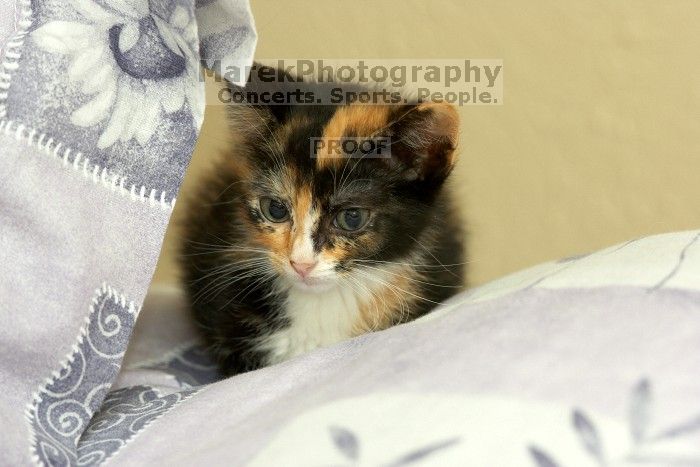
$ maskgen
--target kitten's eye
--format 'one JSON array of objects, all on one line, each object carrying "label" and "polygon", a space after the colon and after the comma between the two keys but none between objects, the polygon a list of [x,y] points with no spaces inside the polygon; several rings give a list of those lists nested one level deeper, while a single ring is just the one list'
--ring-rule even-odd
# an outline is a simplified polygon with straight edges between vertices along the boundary
[{"label": "kitten's eye", "polygon": [[351,208],[340,211],[337,215],[334,222],[337,227],[347,231],[356,231],[365,226],[369,218],[369,210],[358,208]]},{"label": "kitten's eye", "polygon": [[286,221],[289,217],[289,212],[286,206],[280,201],[270,198],[260,198],[260,204],[261,210],[264,216],[270,221],[276,223],[280,223]]}]

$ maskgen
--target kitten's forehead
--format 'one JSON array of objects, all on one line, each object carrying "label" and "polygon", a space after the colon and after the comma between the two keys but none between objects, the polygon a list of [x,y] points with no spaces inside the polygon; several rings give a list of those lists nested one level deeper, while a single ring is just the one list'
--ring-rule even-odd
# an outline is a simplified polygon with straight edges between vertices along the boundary
[{"label": "kitten's forehead", "polygon": [[[388,106],[350,105],[335,107],[332,114],[309,109],[300,109],[289,116],[276,130],[266,145],[266,154],[260,154],[257,163],[259,170],[251,172],[252,182],[260,195],[278,196],[292,202],[301,193],[309,192],[312,204],[328,205],[354,194],[359,195],[371,188],[372,162],[349,157],[337,149],[331,150],[333,141],[338,141],[344,138],[371,137],[386,127],[391,121],[392,109]],[[313,142],[321,139],[320,150],[315,151]]]},{"label": "kitten's forehead", "polygon": [[396,115],[401,113],[397,106],[352,104],[341,106],[324,106],[322,109],[314,106],[301,106],[295,109],[280,123],[267,143],[267,161],[262,161],[269,165],[281,158],[287,166],[294,168],[300,178],[312,178],[330,169],[343,168],[349,161],[353,166],[358,162],[354,154],[350,159],[338,144],[349,138],[372,138],[381,135],[391,124]]},{"label": "kitten's forehead", "polygon": [[339,108],[324,127],[319,143],[315,152],[315,164],[317,169],[331,168],[339,166],[347,161],[334,148],[339,147],[336,143],[347,137],[358,138],[370,138],[375,136],[383,130],[390,124],[392,112],[390,106],[382,105],[352,105]]}]

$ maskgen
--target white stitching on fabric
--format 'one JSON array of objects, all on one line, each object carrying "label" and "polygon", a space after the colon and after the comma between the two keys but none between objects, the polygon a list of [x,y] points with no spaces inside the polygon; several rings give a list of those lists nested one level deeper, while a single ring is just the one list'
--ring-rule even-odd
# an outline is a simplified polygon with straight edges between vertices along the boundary
[{"label": "white stitching on fabric", "polygon": [[4,55],[0,64],[0,119],[5,118],[7,114],[5,101],[8,96],[8,91],[11,84],[12,72],[18,69],[21,56],[22,48],[29,27],[31,26],[33,13],[31,6],[31,0],[17,0],[17,6],[19,6],[19,17],[17,21],[17,32],[5,43]]},{"label": "white stitching on fabric", "polygon": [[[154,189],[149,189],[144,186],[138,187],[132,184],[129,190],[125,185],[126,178],[114,173],[109,173],[108,169],[97,164],[91,165],[90,160],[80,152],[76,152],[72,162],[72,167],[94,183],[102,185],[110,190],[119,192],[123,196],[129,195],[131,200],[146,203],[151,206],[159,206],[164,209],[169,210],[173,209],[176,199],[167,200],[165,191],[159,193]],[[47,136],[44,132],[39,134],[37,130],[11,120],[0,120],[0,131],[9,136],[13,136],[17,141],[23,141],[29,146],[35,147],[48,155],[60,160],[65,167],[71,162],[70,157],[73,152],[71,148],[66,146],[50,137],[44,142]],[[35,143],[34,137],[38,134],[38,138]],[[78,163],[82,160],[82,164]]]},{"label": "white stitching on fabric", "polygon": [[91,319],[96,310],[95,306],[99,303],[98,297],[107,294],[107,298],[122,306],[122,308],[127,309],[130,314],[137,316],[141,309],[141,306],[137,306],[133,301],[129,301],[124,294],[119,292],[115,289],[103,282],[100,288],[96,289],[89,307],[89,313],[84,319],[84,323],[81,327],[76,341],[71,347],[71,351],[58,365],[60,370],[53,370],[50,377],[45,379],[38,389],[32,396],[30,401],[26,406],[24,412],[30,435],[30,453],[32,462],[37,466],[44,466],[37,452],[37,435],[33,427],[33,422],[37,415],[36,410],[39,406],[42,400],[42,394],[46,393],[46,388],[54,384],[60,376],[60,372],[69,369],[70,365],[74,360],[74,356],[80,352],[79,344],[82,344],[88,332]]},{"label": "white stitching on fabric", "polygon": [[[17,19],[17,31],[6,43],[0,67],[0,131],[4,130],[9,137],[13,124],[13,120],[5,120],[7,116],[7,108],[6,101],[11,83],[13,72],[18,69],[23,47],[29,28],[33,22],[33,11],[31,7],[31,0],[16,0],[19,7],[19,15]],[[112,182],[108,181],[106,169],[95,164],[92,179],[96,185],[99,181],[104,186],[118,192],[123,196],[130,194],[124,187],[126,178],[114,174]],[[142,186],[140,190],[142,196],[131,196],[131,200],[139,200],[152,206],[157,205],[164,209],[173,209],[175,204],[175,198],[169,201],[165,200],[165,192],[161,193],[159,202],[155,200],[156,194],[155,189],[152,189],[150,199],[143,195],[147,188]],[[41,132],[36,147],[57,158],[61,158],[59,151],[66,146],[58,142],[51,153],[51,145],[55,142],[52,137],[42,146],[43,141],[46,135]],[[17,140],[22,140],[24,136],[29,146],[34,146],[33,138],[37,133],[36,128],[28,131],[24,124],[18,124],[14,135]],[[86,178],[90,178],[89,158],[83,161],[83,174]],[[63,164],[67,165],[72,151],[67,147],[63,153]],[[77,152],[72,165],[76,170],[80,170],[78,164],[83,155]],[[95,175],[102,171],[104,176],[98,179]],[[132,185],[131,195],[139,188]]]}]

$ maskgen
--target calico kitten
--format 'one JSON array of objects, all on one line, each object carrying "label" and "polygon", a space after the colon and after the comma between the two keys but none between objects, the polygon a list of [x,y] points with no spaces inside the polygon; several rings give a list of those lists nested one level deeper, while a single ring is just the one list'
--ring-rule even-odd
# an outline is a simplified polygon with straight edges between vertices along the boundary
[{"label": "calico kitten", "polygon": [[[447,104],[417,103],[388,105],[231,105],[228,114],[236,146],[217,163],[216,170],[203,183],[187,214],[182,260],[185,284],[194,317],[223,373],[229,375],[277,363],[322,346],[415,319],[455,293],[464,285],[462,233],[444,183],[455,163],[459,121],[455,109]],[[390,152],[382,157],[351,157],[324,149],[314,152],[311,141],[331,142],[351,138],[362,140],[381,137],[389,141]],[[230,85],[231,92],[238,93],[242,90]]]}]

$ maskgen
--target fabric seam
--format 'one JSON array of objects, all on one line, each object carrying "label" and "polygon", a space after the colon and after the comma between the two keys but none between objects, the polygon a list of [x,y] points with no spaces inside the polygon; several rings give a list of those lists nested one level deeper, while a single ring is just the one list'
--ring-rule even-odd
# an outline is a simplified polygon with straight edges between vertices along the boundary
[{"label": "fabric seam", "polygon": [[108,169],[97,164],[91,164],[90,159],[84,156],[82,152],[78,152],[40,131],[18,122],[0,119],[0,132],[4,132],[8,136],[12,136],[19,141],[23,141],[28,145],[61,162],[64,167],[71,167],[80,173],[86,178],[124,196],[128,196],[133,201],[140,201],[154,207],[158,206],[166,210],[173,210],[177,198],[166,200],[166,191],[161,191],[159,195],[155,188],[149,189],[143,185],[138,188],[133,184],[127,189],[126,178],[115,173],[110,174]]},{"label": "fabric seam", "polygon": [[106,294],[105,300],[112,300],[133,315],[138,317],[141,307],[137,307],[133,301],[127,300],[126,296],[103,282],[101,287],[96,289],[90,305],[88,315],[86,316],[78,334],[76,341],[72,344],[70,353],[59,363],[59,369],[52,372],[51,377],[47,377],[37,390],[35,391],[25,409],[25,419],[28,425],[30,440],[30,456],[32,463],[36,466],[45,466],[38,454],[37,435],[34,429],[33,424],[37,416],[36,411],[42,400],[42,394],[46,393],[48,387],[54,384],[60,377],[60,372],[67,369],[74,361],[75,357],[80,351],[79,346],[86,337],[91,322],[91,318],[94,314],[96,310],[96,305],[100,303],[98,298]]},{"label": "fabric seam", "polygon": [[5,102],[8,96],[13,74],[19,67],[19,61],[21,57],[23,45],[29,29],[33,22],[32,18],[33,12],[31,5],[31,0],[17,0],[16,6],[19,6],[19,16],[16,20],[16,31],[5,44],[4,52],[0,66],[0,119],[4,119],[7,114],[7,110]]}]

